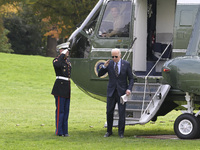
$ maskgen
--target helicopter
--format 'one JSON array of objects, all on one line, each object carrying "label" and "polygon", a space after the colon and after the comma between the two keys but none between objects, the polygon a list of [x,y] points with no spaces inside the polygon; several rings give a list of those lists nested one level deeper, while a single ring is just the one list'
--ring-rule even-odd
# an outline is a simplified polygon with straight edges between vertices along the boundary
[{"label": "helicopter", "polygon": [[[174,131],[178,138],[183,139],[192,139],[200,137],[200,108],[200,39],[200,0],[187,3],[173,0],[99,0],[95,6],[86,18],[76,30],[71,35],[66,42],[56,47],[64,46],[70,48],[70,59],[72,66],[72,80],[80,89],[90,96],[101,101],[106,102],[106,92],[108,80],[108,74],[98,78],[98,71],[102,66],[111,56],[111,50],[117,48],[121,50],[122,59],[129,61],[132,66],[132,70],[134,77],[134,83],[131,94],[128,98],[126,106],[126,125],[145,124],[151,121],[156,121],[158,116],[163,116],[175,109],[184,112],[174,121]],[[118,15],[120,15],[121,21],[115,29],[114,24],[115,18],[110,11],[114,6],[117,10]],[[119,118],[117,104],[115,109],[113,126],[117,126]]]}]

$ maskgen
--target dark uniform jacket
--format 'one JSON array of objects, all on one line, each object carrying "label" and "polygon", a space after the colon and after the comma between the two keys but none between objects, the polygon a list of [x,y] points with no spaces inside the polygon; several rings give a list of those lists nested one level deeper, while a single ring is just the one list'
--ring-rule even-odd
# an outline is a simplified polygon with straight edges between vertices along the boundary
[{"label": "dark uniform jacket", "polygon": [[[70,78],[71,72],[71,64],[68,59],[65,58],[65,54],[62,54],[60,55],[56,58],[53,60],[53,64],[56,76],[62,76],[60,77]],[[52,93],[55,96],[60,96],[66,98],[70,98],[70,92],[71,90],[70,85],[70,81],[68,81],[61,79],[56,79],[56,80],[53,87],[51,95]]]},{"label": "dark uniform jacket", "polygon": [[102,67],[99,71],[98,74],[99,77],[104,75],[104,74],[108,72],[109,77],[109,81],[107,89],[107,96],[111,98],[116,88],[118,92],[119,97],[125,94],[127,89],[130,89],[128,90],[132,91],[132,87],[134,82],[133,77],[132,70],[129,62],[125,61],[126,60],[121,60],[121,66],[120,73],[117,78],[114,68],[114,62],[115,61],[111,60],[108,66],[105,68]]}]

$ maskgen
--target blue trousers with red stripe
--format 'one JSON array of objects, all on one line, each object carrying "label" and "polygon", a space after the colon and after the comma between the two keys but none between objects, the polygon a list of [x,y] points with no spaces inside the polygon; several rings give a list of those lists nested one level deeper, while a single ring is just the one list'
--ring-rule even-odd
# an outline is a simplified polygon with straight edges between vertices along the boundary
[{"label": "blue trousers with red stripe", "polygon": [[53,96],[55,97],[56,109],[55,113],[56,115],[55,114],[56,118],[55,116],[56,124],[56,129],[55,134],[58,135],[63,135],[68,134],[68,120],[69,114],[70,104],[70,100],[69,98],[65,98],[58,96]]}]

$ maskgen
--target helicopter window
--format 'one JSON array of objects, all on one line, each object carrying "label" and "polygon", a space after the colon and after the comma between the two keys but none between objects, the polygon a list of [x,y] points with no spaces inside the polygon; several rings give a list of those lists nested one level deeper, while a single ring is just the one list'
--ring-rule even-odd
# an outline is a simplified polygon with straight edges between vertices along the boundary
[{"label": "helicopter window", "polygon": [[109,2],[105,10],[102,21],[100,25],[99,31],[98,34],[101,37],[129,37],[129,31],[131,19],[131,2],[129,1],[124,2],[118,1],[112,1],[110,2]]},{"label": "helicopter window", "polygon": [[85,26],[84,30],[86,34],[91,35],[94,31],[94,30],[97,20],[99,13],[97,13],[97,14],[93,19],[89,21],[87,25]]},{"label": "helicopter window", "polygon": [[193,11],[182,11],[181,13],[180,22],[180,26],[192,26],[194,18],[193,17]]},{"label": "helicopter window", "polygon": [[[74,35],[70,42],[71,42],[71,46],[70,57],[73,58],[87,58],[89,57],[90,49],[91,46],[87,36],[85,36],[79,32],[76,34],[74,34]],[[90,36],[91,35],[92,35],[94,31],[94,27],[96,26],[97,19],[99,15],[100,9],[96,11],[95,14],[90,14],[93,15],[90,20],[87,21],[84,25],[82,24],[84,27],[82,31],[86,33],[86,34]]]}]

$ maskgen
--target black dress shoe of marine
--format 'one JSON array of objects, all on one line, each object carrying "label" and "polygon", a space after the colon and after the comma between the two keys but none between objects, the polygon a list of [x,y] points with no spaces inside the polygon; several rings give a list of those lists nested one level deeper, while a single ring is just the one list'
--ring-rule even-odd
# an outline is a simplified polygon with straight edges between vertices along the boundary
[{"label": "black dress shoe of marine", "polygon": [[112,133],[106,132],[106,135],[105,133],[104,137],[108,137],[112,135]]},{"label": "black dress shoe of marine", "polygon": [[124,135],[122,134],[119,135],[120,138],[124,138]]}]

